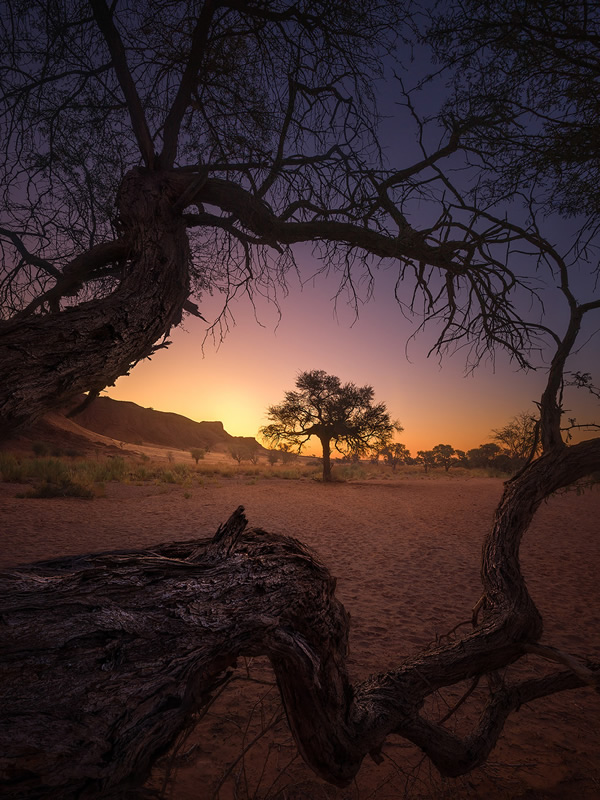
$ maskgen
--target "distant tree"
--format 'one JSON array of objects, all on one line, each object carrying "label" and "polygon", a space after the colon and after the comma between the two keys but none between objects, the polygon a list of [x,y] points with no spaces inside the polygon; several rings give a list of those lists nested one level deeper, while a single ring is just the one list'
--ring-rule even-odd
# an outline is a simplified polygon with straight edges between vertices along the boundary
[{"label": "distant tree", "polygon": [[323,482],[331,481],[331,445],[343,455],[355,454],[359,456],[368,452],[373,446],[384,447],[389,443],[394,431],[403,429],[397,422],[392,421],[384,403],[373,404],[374,391],[371,386],[358,387],[352,383],[342,384],[339,378],[328,374],[322,370],[312,370],[300,374],[296,381],[297,391],[286,392],[283,403],[269,408],[267,414],[272,423],[261,429],[262,435],[268,442],[294,449],[299,453],[311,437],[316,436],[321,443],[323,454]]},{"label": "distant tree", "polygon": [[277,451],[281,460],[283,465],[291,463],[297,459],[297,453],[291,450],[289,445],[282,445]]},{"label": "distant tree", "polygon": [[457,449],[456,448],[455,453],[457,461],[457,465],[464,466],[468,466],[468,459],[465,451]]},{"label": "distant tree", "polygon": [[232,458],[239,464],[244,460],[248,458],[248,451],[246,447],[240,445],[236,445],[230,448],[229,452]]},{"label": "distant tree", "polygon": [[486,443],[467,451],[468,466],[475,468],[484,468],[492,466],[493,462],[502,452],[501,448],[495,443]]},{"label": "distant tree", "polygon": [[456,453],[455,449],[450,444],[439,444],[433,447],[432,453],[434,454],[435,462],[438,466],[443,466],[446,472],[448,472],[451,466],[457,462]]},{"label": "distant tree", "polygon": [[417,464],[422,464],[426,473],[428,472],[431,467],[435,466],[437,462],[435,453],[431,450],[423,451],[425,450],[417,451],[417,456],[415,460]]},{"label": "distant tree", "polygon": [[280,457],[280,453],[275,449],[271,449],[267,451],[267,459],[268,463],[272,466],[276,464]]},{"label": "distant tree", "polygon": [[385,459],[386,464],[392,467],[392,469],[395,473],[398,464],[402,464],[407,463],[407,461],[410,457],[410,453],[405,444],[396,442],[383,448],[381,452]]},{"label": "distant tree", "polygon": [[503,428],[492,431],[494,441],[500,444],[505,452],[514,463],[514,466],[521,466],[537,453],[540,449],[539,430],[538,420],[531,414],[527,412],[522,412],[517,415]]},{"label": "distant tree", "polygon": [[200,448],[191,448],[189,452],[191,456],[195,461],[197,465],[200,459],[204,459],[207,450]]}]

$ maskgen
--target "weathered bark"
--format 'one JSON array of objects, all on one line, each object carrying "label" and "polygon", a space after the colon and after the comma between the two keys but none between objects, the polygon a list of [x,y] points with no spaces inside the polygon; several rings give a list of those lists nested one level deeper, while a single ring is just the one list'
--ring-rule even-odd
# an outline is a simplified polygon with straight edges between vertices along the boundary
[{"label": "weathered bark", "polygon": [[[0,373],[2,377],[0,396],[0,436],[36,419],[59,404],[83,392],[110,385],[121,375],[127,373],[132,364],[150,354],[156,341],[168,332],[172,324],[179,321],[182,307],[189,293],[189,250],[187,234],[180,212],[172,209],[182,190],[181,181],[171,174],[136,169],[127,174],[122,184],[117,203],[122,234],[119,240],[96,249],[106,253],[106,259],[124,260],[123,277],[117,289],[109,296],[45,315],[35,314],[0,324]],[[95,250],[89,259],[99,258]]]},{"label": "weathered bark", "polygon": [[[117,797],[143,783],[154,760],[170,746],[193,712],[201,708],[238,656],[269,655],[292,730],[303,758],[323,778],[340,786],[349,783],[367,753],[376,756],[389,734],[401,735],[418,745],[444,775],[459,775],[482,763],[494,746],[509,714],[525,701],[588,684],[599,686],[600,665],[580,662],[538,643],[542,623],[520,573],[518,552],[521,538],[543,497],[600,466],[600,443],[592,440],[538,460],[507,487],[484,547],[482,574],[483,598],[471,632],[405,661],[396,669],[351,687],[346,668],[349,619],[334,593],[335,583],[325,568],[297,541],[255,529],[247,531],[243,509],[238,509],[213,539],[161,545],[139,552],[104,553],[43,562],[4,573],[0,581],[1,619],[0,666],[0,786],[5,797]],[[562,662],[569,668],[517,684],[491,682],[489,701],[474,732],[464,740],[419,713],[426,696],[441,688],[506,667],[527,653]]]}]

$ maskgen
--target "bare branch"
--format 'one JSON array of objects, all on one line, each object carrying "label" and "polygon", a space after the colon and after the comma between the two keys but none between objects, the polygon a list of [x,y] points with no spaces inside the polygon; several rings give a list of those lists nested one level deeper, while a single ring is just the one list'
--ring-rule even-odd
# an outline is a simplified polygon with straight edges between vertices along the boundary
[{"label": "bare branch", "polygon": [[113,21],[113,13],[107,6],[105,0],[90,0],[94,17],[104,37],[111,55],[114,69],[126,101],[134,133],[144,162],[147,167],[153,167],[155,154],[154,147],[141,102],[127,63],[127,59],[121,38]]}]

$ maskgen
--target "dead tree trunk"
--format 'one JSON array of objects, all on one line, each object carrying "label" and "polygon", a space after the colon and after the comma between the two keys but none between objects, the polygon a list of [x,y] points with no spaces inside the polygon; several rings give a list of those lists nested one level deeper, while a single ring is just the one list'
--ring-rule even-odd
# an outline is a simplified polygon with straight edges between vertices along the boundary
[{"label": "dead tree trunk", "polygon": [[[483,763],[493,748],[509,714],[525,702],[560,691],[600,682],[600,666],[577,660],[540,643],[541,618],[529,596],[519,568],[518,546],[539,503],[551,492],[600,467],[600,443],[591,440],[534,462],[518,479],[508,484],[484,547],[482,574],[483,593],[471,630],[462,637],[405,661],[396,669],[351,687],[346,670],[349,619],[334,593],[335,583],[325,568],[299,542],[258,529],[248,530],[241,507],[211,540],[171,543],[143,550],[105,553],[46,561],[2,574],[0,582],[0,703],[0,785],[3,796],[13,798],[119,797],[143,783],[154,760],[168,749],[193,713],[202,707],[239,656],[269,655],[293,733],[303,758],[325,780],[344,786],[354,777],[367,753],[375,758],[389,734],[401,735],[420,747],[444,775],[459,775]],[[442,687],[498,670],[532,653],[566,666],[541,678],[517,683],[490,682],[490,697],[477,727],[465,741],[420,713],[425,697]]]},{"label": "dead tree trunk", "polygon": [[85,391],[110,385],[136,362],[152,353],[154,344],[180,319],[182,307],[189,293],[189,247],[186,229],[176,202],[182,191],[182,181],[172,174],[135,169],[125,176],[118,197],[117,206],[122,234],[119,239],[96,247],[67,266],[62,279],[62,291],[68,294],[81,275],[101,263],[122,262],[122,279],[113,294],[44,315],[37,313],[0,323],[0,435],[9,434],[21,425],[30,422],[65,401]]}]

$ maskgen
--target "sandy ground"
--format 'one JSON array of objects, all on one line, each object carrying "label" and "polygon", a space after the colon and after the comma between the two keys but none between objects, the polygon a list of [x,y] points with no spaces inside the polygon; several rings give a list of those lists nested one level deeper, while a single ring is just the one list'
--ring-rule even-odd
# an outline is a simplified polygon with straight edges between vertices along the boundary
[{"label": "sandy ground", "polygon": [[[478,572],[481,543],[503,486],[499,479],[419,479],[325,485],[307,480],[220,479],[187,489],[162,485],[107,485],[106,496],[92,501],[16,499],[16,485],[0,484],[0,567],[75,552],[148,545],[152,542],[210,536],[239,504],[245,505],[250,524],[297,537],[313,548],[338,579],[338,595],[351,614],[351,675],[357,681],[398,664],[401,659],[466,620],[479,596]],[[339,800],[391,800],[395,798],[569,798],[587,800],[600,797],[600,697],[590,689],[582,689],[522,708],[508,723],[501,740],[485,766],[458,780],[442,780],[413,746],[396,739],[386,744],[382,766],[366,761],[353,785],[339,790],[320,782],[298,758],[281,713],[268,665],[257,659],[241,663],[236,676],[172,759],[157,768],[150,785],[179,800],[335,798]],[[539,511],[522,549],[523,568],[532,594],[545,619],[544,641],[570,652],[600,660],[600,540],[598,533],[600,490],[577,496],[573,493],[552,498]],[[430,703],[429,714],[440,719],[466,687],[458,687]],[[469,727],[485,697],[483,691],[472,696],[474,712],[466,712],[456,724]]]}]

